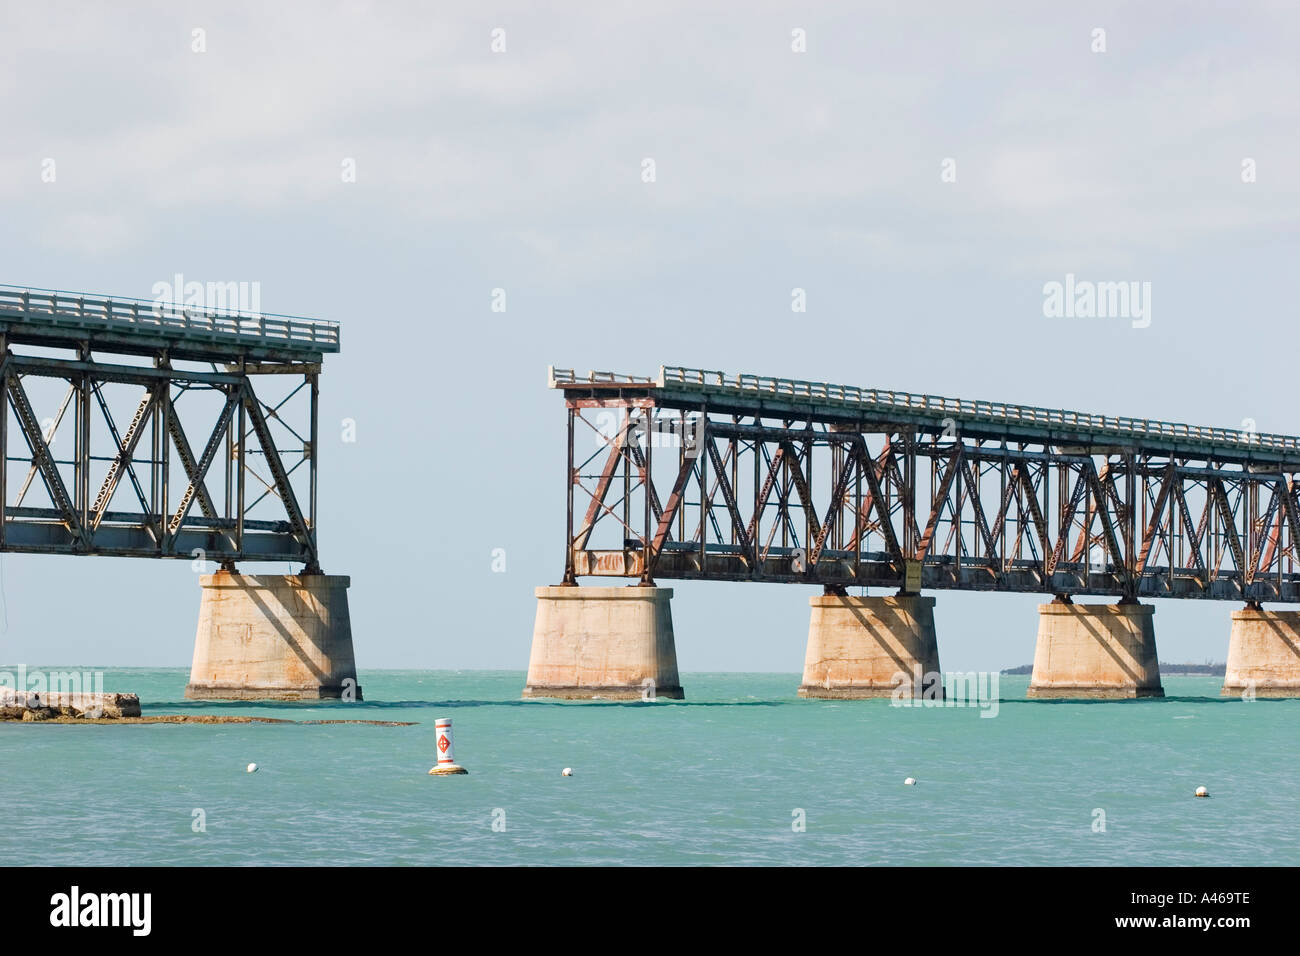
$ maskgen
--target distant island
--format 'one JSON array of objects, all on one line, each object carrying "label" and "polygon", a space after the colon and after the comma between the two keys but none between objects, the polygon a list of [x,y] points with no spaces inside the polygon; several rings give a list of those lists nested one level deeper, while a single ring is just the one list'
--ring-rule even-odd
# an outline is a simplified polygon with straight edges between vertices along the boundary
[{"label": "distant island", "polygon": [[[1159,670],[1162,675],[1214,676],[1219,677],[1225,676],[1226,670],[1226,663],[1189,663],[1179,664],[1159,662]],[[1006,675],[1032,675],[1033,665],[1027,664],[1011,668],[1003,669],[1000,673]]]}]

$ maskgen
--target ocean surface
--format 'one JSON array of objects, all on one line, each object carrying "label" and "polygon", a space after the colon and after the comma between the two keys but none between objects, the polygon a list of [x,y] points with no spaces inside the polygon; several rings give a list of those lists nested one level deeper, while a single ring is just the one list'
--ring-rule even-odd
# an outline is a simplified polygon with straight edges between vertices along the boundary
[{"label": "ocean surface", "polygon": [[[10,863],[103,865],[464,864],[1200,865],[1300,864],[1295,822],[1300,795],[1300,701],[1219,699],[1220,678],[1166,676],[1164,700],[1092,703],[1025,701],[1026,677],[1002,677],[996,717],[977,707],[892,707],[889,701],[807,701],[796,698],[798,674],[683,674],[688,701],[647,703],[521,701],[524,672],[372,671],[360,674],[365,703],[290,704],[194,703],[182,698],[188,669],[105,671],[105,689],[139,693],[146,713],[247,714],[282,718],[415,721],[415,726],[319,725],[60,725],[0,722],[6,797],[0,807],[0,851]],[[453,717],[456,759],[470,775],[434,778],[434,719]],[[1192,797],[1203,784],[1212,798]]]}]

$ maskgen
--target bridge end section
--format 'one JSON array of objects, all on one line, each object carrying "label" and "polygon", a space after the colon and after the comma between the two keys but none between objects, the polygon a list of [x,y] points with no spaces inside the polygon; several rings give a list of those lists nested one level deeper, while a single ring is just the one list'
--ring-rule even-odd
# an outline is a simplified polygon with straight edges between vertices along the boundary
[{"label": "bridge end section", "polygon": [[604,699],[622,700],[684,697],[678,673],[670,602],[673,592],[670,588],[639,586],[604,587],[550,586],[536,588],[537,609],[531,654],[523,698]]},{"label": "bridge end section", "polygon": [[1032,698],[1117,699],[1165,696],[1160,679],[1153,621],[1154,607],[1140,603],[1102,604],[1078,604],[1055,602],[1039,606],[1039,627],[1032,675],[1026,696]]},{"label": "bridge end section", "polygon": [[363,699],[356,674],[347,595],[350,577],[338,575],[246,575],[223,571],[200,578],[202,594],[191,676],[184,695],[191,699]]},{"label": "bridge end section", "polygon": [[1249,607],[1232,612],[1232,626],[1222,696],[1300,697],[1300,611],[1278,611]]},{"label": "bridge end section", "polygon": [[943,694],[933,610],[936,602],[933,597],[913,595],[855,597],[829,594],[810,598],[811,613],[803,679],[797,695],[807,698],[840,699],[891,697],[900,686],[909,686],[913,697]]}]

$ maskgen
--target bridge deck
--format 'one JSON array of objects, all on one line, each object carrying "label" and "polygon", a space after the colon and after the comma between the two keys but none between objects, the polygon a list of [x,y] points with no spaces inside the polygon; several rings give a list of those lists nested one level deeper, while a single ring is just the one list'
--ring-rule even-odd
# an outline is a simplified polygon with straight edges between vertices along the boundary
[{"label": "bridge deck", "polygon": [[746,374],[729,375],[723,372],[662,365],[655,378],[594,371],[581,379],[570,369],[550,368],[549,383],[553,389],[646,390],[657,403],[673,407],[698,407],[705,398],[716,411],[775,414],[785,409],[817,420],[860,419],[942,427],[947,418],[972,437],[1049,439],[1061,444],[1108,444],[1294,465],[1300,469],[1300,437],[1221,427],[1211,427],[998,402],[950,398],[933,395]]},{"label": "bridge deck", "polygon": [[231,310],[194,308],[150,301],[0,285],[0,328],[11,341],[37,345],[61,345],[90,340],[92,347],[129,352],[168,348],[179,357],[219,361],[241,358],[319,361],[322,354],[339,352],[339,326],[335,322],[268,314],[249,314]]}]

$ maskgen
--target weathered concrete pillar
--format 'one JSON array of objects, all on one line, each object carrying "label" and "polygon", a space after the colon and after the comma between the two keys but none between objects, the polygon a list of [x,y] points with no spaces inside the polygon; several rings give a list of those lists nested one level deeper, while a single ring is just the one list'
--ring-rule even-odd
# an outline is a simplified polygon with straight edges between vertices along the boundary
[{"label": "weathered concrete pillar", "polygon": [[184,696],[197,699],[314,699],[347,697],[363,699],[357,682],[347,597],[350,577],[331,575],[248,575],[220,572],[200,577],[202,595],[191,677]]},{"label": "weathered concrete pillar", "polygon": [[1224,696],[1239,696],[1249,691],[1260,697],[1300,697],[1300,611],[1282,611],[1264,610],[1256,606],[1233,611],[1224,685],[1221,692]]},{"label": "weathered concrete pillar", "polygon": [[673,589],[641,586],[615,587],[546,586],[535,589],[538,602],[530,661],[523,697],[640,699],[651,690],[655,696],[676,699],[685,697],[679,682],[670,605]]},{"label": "weathered concrete pillar", "polygon": [[855,698],[890,697],[901,684],[910,684],[911,696],[942,695],[936,632],[933,614],[935,598],[916,595],[885,597],[855,597],[843,595],[823,595],[810,598],[811,613],[803,679],[797,695],[810,698]]},{"label": "weathered concrete pillar", "polygon": [[1114,699],[1164,696],[1160,680],[1153,622],[1154,607],[1136,603],[1115,605],[1058,603],[1039,605],[1039,627],[1032,675],[1027,694],[1029,698],[1061,698]]}]

